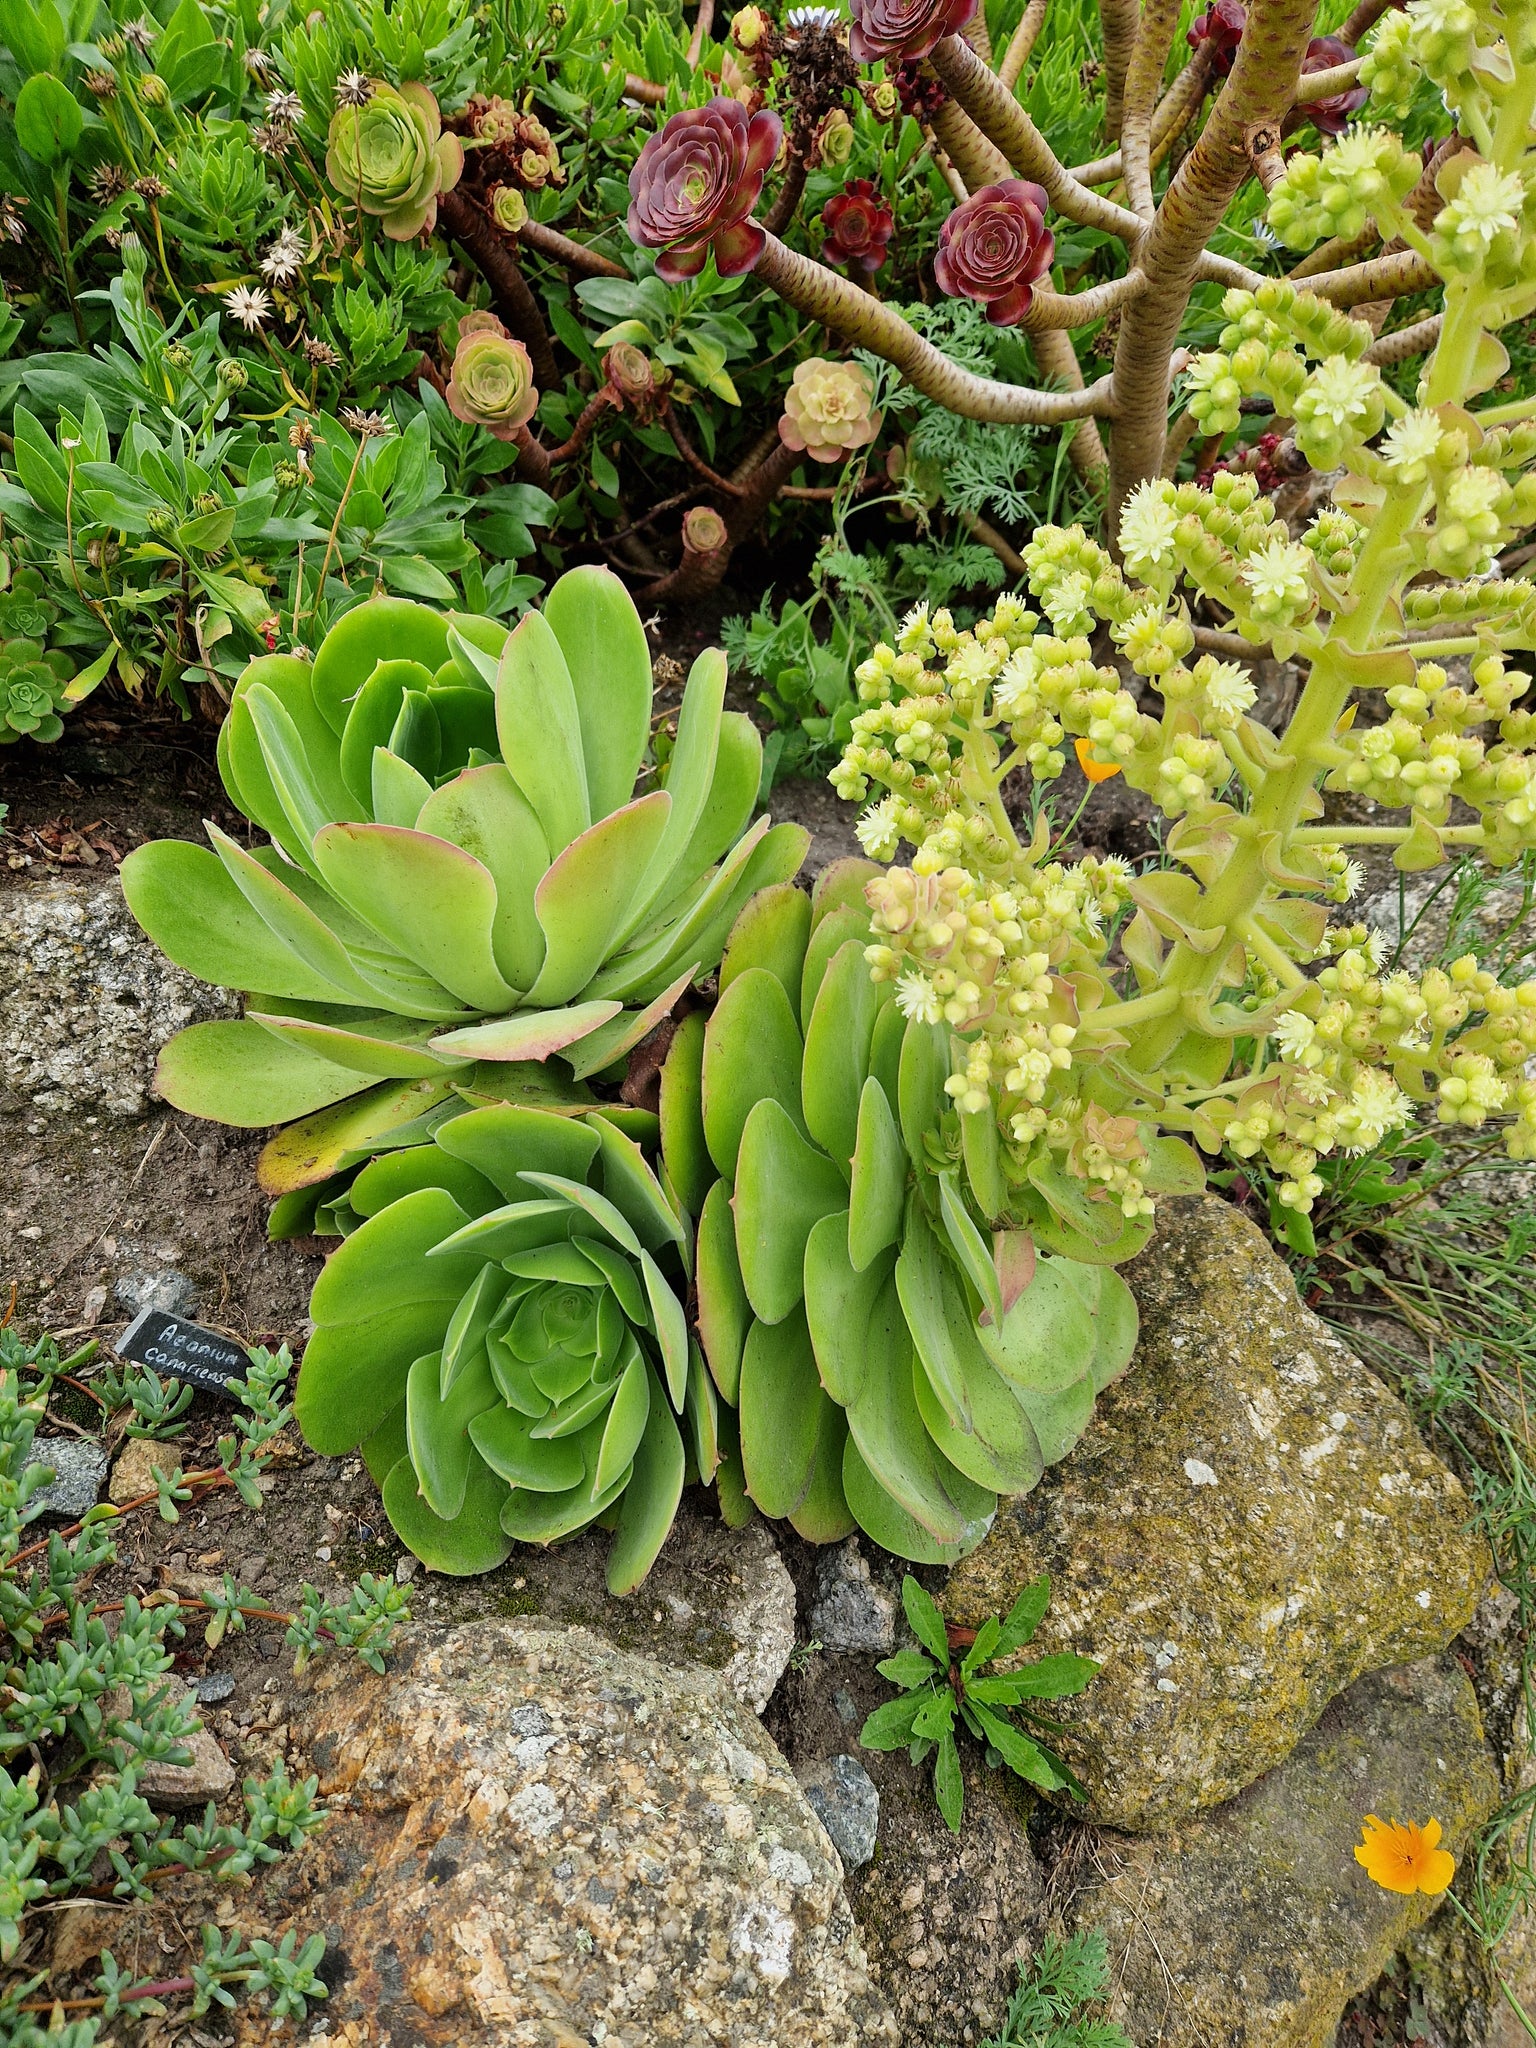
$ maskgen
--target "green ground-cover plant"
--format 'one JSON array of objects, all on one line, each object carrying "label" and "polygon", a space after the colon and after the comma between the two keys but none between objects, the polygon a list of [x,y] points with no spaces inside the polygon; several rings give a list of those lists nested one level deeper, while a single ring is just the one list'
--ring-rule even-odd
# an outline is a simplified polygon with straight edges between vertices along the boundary
[{"label": "green ground-cover plant", "polygon": [[994,1167],[967,1141],[943,1087],[951,1056],[945,1027],[908,1016],[865,968],[873,864],[852,860],[824,871],[811,898],[790,884],[761,892],[746,905],[725,947],[714,1014],[687,1017],[674,1035],[660,1081],[661,1151],[671,1184],[698,1223],[697,1306],[702,1346],[720,1396],[738,1412],[742,1475],[749,1499],[814,1542],[835,1541],[857,1524],[893,1553],[934,1564],[966,1554],[989,1528],[999,1495],[1024,1493],[1079,1439],[1100,1390],[1128,1364],[1138,1325],[1131,1292],[1108,1267],[1041,1255],[1021,1233],[986,1235],[973,1188]]},{"label": "green ground-cover plant", "polygon": [[860,1730],[860,1745],[871,1750],[907,1749],[915,1765],[934,1757],[934,1796],[948,1828],[958,1834],[963,1816],[964,1788],[956,1727],[963,1726],[1002,1764],[1039,1790],[1085,1796],[1072,1771],[1042,1738],[1062,1731],[1028,1702],[1065,1698],[1082,1691],[1100,1670],[1095,1660],[1062,1651],[1020,1664],[1017,1654],[1030,1643],[1049,1603],[1050,1585],[1045,1575],[1023,1590],[1005,1618],[989,1617],[968,1641],[956,1640],[934,1598],[909,1574],[903,1580],[903,1607],[920,1648],[907,1647],[876,1666],[883,1677],[901,1689],[901,1696],[874,1710]]},{"label": "green ground-cover plant", "polygon": [[[571,570],[513,632],[491,618],[438,613],[407,599],[376,598],[342,615],[308,663],[286,654],[259,658],[243,672],[219,743],[227,793],[271,844],[254,853],[211,826],[212,851],[169,840],[136,850],[122,869],[134,915],[175,960],[206,980],[253,992],[244,1020],[190,1027],[164,1049],[158,1085],[182,1109],[252,1128],[322,1115],[269,1147],[263,1181],[274,1194],[319,1187],[360,1144],[362,1158],[389,1129],[433,1112],[532,1092],[569,1103],[592,1099],[578,1085],[614,1066],[716,960],[735,914],[752,890],[794,873],[807,843],[801,827],[749,823],[760,779],[760,741],[747,718],[723,711],[724,657],[709,651],[693,666],[663,786],[634,793],[650,741],[652,683],[646,636],[632,601],[606,570]],[[529,1068],[559,1052],[563,1083]]]},{"label": "green ground-cover plant", "polygon": [[[154,1811],[137,1787],[145,1763],[187,1763],[185,1740],[199,1725],[194,1706],[171,1693],[172,1646],[199,1619],[212,1646],[252,1615],[283,1620],[226,1575],[222,1595],[195,1601],[163,1596],[101,1601],[91,1585],[119,1557],[112,1531],[121,1516],[154,1507],[174,1521],[185,1502],[225,1485],[255,1506],[268,1445],[294,1412],[283,1397],[291,1360],[256,1351],[246,1380],[232,1386],[239,1405],[215,1467],[183,1476],[169,1454],[156,1491],[124,1509],[98,1508],[73,1527],[36,1534],[50,1468],[34,1458],[37,1434],[64,1385],[96,1402],[104,1421],[126,1408],[142,1420],[164,1405],[136,1368],[91,1373],[94,1341],[65,1357],[49,1335],[23,1344],[8,1323],[0,1329],[0,1627],[4,1633],[6,1700],[0,1723],[0,1958],[10,1970],[0,2001],[6,2039],[26,2047],[65,2038],[47,2023],[56,2006],[37,1965],[37,1938],[59,1901],[96,1897],[147,1900],[157,1876],[177,1870],[208,1872],[233,1882],[299,1844],[325,1821],[314,1778],[295,1783],[282,1764],[243,1783],[243,1817],[221,1821],[214,1805],[185,1825]],[[150,1979],[123,1969],[110,1952],[64,2033],[79,2048],[92,2048],[104,2024],[118,2017],[165,2016],[178,2004],[196,2015],[258,1997],[276,2018],[300,2018],[327,1993],[318,1975],[325,1940],[289,1934],[276,1944],[209,1926],[183,1969]],[[378,1670],[396,1623],[409,1616],[403,1588],[364,1580],[341,1609],[306,1587],[304,1612],[288,1618],[288,1640],[301,1660],[346,1645]]]},{"label": "green ground-cover plant", "polygon": [[981,2048],[1136,2048],[1119,2024],[1094,2017],[1086,2010],[1103,1999],[1109,1989],[1110,1977],[1105,1939],[1099,1930],[1084,1930],[1063,1938],[1048,1934],[1036,1955],[1020,1967],[1020,1985],[1012,1996],[1002,2034],[988,2038]]}]

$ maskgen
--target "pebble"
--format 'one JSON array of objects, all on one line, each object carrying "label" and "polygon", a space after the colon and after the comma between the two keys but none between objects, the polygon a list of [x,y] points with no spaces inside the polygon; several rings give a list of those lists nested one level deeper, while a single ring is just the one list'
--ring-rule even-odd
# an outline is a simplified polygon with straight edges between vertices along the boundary
[{"label": "pebble", "polygon": [[196,1283],[174,1267],[155,1271],[141,1269],[120,1277],[115,1284],[114,1293],[118,1302],[136,1313],[148,1309],[187,1316],[196,1308],[198,1294]]},{"label": "pebble", "polygon": [[231,1697],[235,1689],[235,1677],[227,1672],[206,1673],[198,1679],[195,1686],[195,1694],[199,1705],[214,1705],[219,1704]]},{"label": "pebble", "polygon": [[180,1469],[182,1461],[177,1445],[144,1438],[130,1438],[125,1443],[113,1465],[108,1496],[113,1504],[121,1506],[131,1501],[157,1492],[153,1472],[157,1468],[168,1477]]},{"label": "pebble", "polygon": [[799,1775],[807,1799],[837,1849],[846,1870],[856,1869],[871,1860],[875,1852],[879,1815],[879,1791],[865,1769],[852,1755],[840,1754],[802,1770]]},{"label": "pebble", "polygon": [[723,1673],[734,1696],[756,1714],[762,1714],[788,1663],[795,1641],[795,1588],[768,1530],[759,1521],[734,1535],[729,1556],[739,1570],[732,1574],[732,1584],[741,1586],[726,1601],[721,1620],[738,1645]]},{"label": "pebble", "polygon": [[33,1504],[41,1504],[45,1516],[65,1522],[80,1520],[96,1504],[108,1465],[107,1453],[95,1441],[67,1436],[39,1436],[34,1439],[29,1465],[41,1465],[55,1470],[55,1480],[32,1496]]},{"label": "pebble", "polygon": [[855,1536],[820,1556],[817,1567],[817,1584],[809,1618],[812,1635],[829,1651],[889,1654],[895,1647],[896,1600],[885,1588],[874,1582]]},{"label": "pebble", "polygon": [[[224,1797],[235,1784],[235,1772],[228,1758],[210,1733],[203,1727],[183,1739],[192,1759],[188,1765],[175,1765],[163,1762],[144,1762],[138,1768],[137,1789],[152,1805],[175,1808],[201,1807]],[[164,1703],[169,1708],[185,1695],[184,1689],[172,1684]]]}]

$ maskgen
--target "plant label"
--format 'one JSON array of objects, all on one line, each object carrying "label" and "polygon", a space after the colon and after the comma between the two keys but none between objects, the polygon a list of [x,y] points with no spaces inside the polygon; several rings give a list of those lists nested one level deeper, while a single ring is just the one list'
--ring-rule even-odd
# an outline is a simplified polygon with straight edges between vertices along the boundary
[{"label": "plant label", "polygon": [[146,1365],[162,1376],[167,1374],[211,1392],[225,1393],[231,1380],[244,1380],[251,1367],[250,1357],[242,1347],[229,1338],[160,1309],[146,1308],[133,1320],[114,1347],[121,1357]]}]

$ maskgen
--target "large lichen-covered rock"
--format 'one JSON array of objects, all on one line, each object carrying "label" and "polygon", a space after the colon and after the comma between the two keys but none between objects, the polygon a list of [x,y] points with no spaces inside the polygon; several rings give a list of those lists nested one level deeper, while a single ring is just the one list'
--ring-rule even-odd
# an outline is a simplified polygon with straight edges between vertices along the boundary
[{"label": "large lichen-covered rock", "polygon": [[1072,1924],[1102,1930],[1115,1968],[1108,2012],[1145,2048],[1331,2048],[1338,2019],[1351,1995],[1369,1985],[1438,1901],[1386,1892],[1369,1880],[1352,1857],[1364,1816],[1441,1820],[1445,1846],[1458,1855],[1499,1800],[1499,1778],[1483,1735],[1473,1689],[1454,1660],[1440,1657],[1363,1678],[1334,1703],[1283,1764],[1227,1804],[1165,1839],[1105,1836],[1098,1847],[1103,1882],[1074,1901]]},{"label": "large lichen-covered rock", "polygon": [[130,1117],[148,1108],[156,1056],[164,1042],[189,1023],[238,1013],[238,1001],[227,992],[211,990],[166,960],[132,920],[115,875],[100,881],[59,880],[0,891],[0,1010],[7,1022],[0,1044],[0,1088],[13,1089],[44,1110],[91,1109]]},{"label": "large lichen-covered rock", "polygon": [[1472,1507],[1455,1477],[1427,1450],[1402,1403],[1299,1303],[1289,1274],[1255,1228],[1221,1200],[1165,1202],[1151,1246],[1125,1270],[1141,1307],[1141,1339],[1129,1373],[1104,1395],[1081,1446],[1029,1496],[1005,1505],[985,1542],[951,1574],[944,1604],[951,1622],[972,1623],[1006,1610],[1023,1586],[1048,1569],[1054,1590],[1036,1647],[1076,1650],[1102,1660],[1101,1675],[1062,1711],[1095,1818],[1129,1830],[1164,1828],[1229,1797],[1286,1757],[1332,1698],[1363,1673],[1443,1649],[1472,1614],[1492,1564],[1484,1541],[1468,1531]]},{"label": "large lichen-covered rock", "polygon": [[[896,2025],[869,1976],[835,1851],[775,1745],[715,1672],[671,1669],[580,1628],[486,1621],[408,1638],[382,1679],[339,1665],[316,1674],[308,1707],[291,1719],[334,1806],[329,1825],[267,1877],[259,1904],[266,1923],[325,1933],[336,1967],[318,2039],[410,2042],[414,2048],[571,2048],[598,2041],[610,2048],[778,2048],[894,2048]],[[277,2039],[261,2016],[242,2012],[235,2024],[242,2045]]]}]

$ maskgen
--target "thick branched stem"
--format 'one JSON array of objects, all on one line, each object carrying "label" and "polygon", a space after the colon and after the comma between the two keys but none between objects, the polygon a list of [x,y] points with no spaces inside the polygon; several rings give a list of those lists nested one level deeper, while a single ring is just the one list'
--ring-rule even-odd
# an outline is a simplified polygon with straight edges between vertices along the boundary
[{"label": "thick branched stem", "polygon": [[623,265],[541,223],[529,219],[517,230],[518,239],[527,247],[585,275],[629,279],[629,273]]},{"label": "thick branched stem", "polygon": [[803,162],[792,160],[786,171],[777,194],[762,224],[769,233],[781,234],[793,218],[804,191],[807,177],[807,168]]},{"label": "thick branched stem", "polygon": [[1426,354],[1436,345],[1443,327],[1443,315],[1435,314],[1381,337],[1364,352],[1363,360],[1383,368]]},{"label": "thick branched stem", "polygon": [[439,198],[439,218],[444,231],[462,246],[490,285],[499,313],[513,335],[527,347],[537,384],[549,390],[561,382],[543,315],[515,259],[489,218],[461,188]]},{"label": "thick branched stem", "polygon": [[978,376],[961,368],[916,332],[902,315],[827,268],[792,251],[771,235],[754,274],[796,309],[858,345],[871,349],[898,368],[914,387],[958,415],[1005,424],[1055,425],[1109,411],[1109,381],[1104,379],[1082,392],[1047,393]]},{"label": "thick branched stem", "polygon": [[[1040,372],[1073,392],[1085,390],[1085,381],[1074,347],[1066,332],[1053,328],[1043,328],[1032,334],[1032,348]],[[1069,431],[1068,456],[1075,470],[1088,482],[1097,486],[1103,483],[1108,467],[1108,457],[1098,425],[1092,418],[1086,418]]]},{"label": "thick branched stem", "polygon": [[999,79],[1012,92],[1020,77],[1044,25],[1048,0],[1030,0],[997,68]]},{"label": "thick branched stem", "polygon": [[1023,108],[959,36],[943,37],[929,57],[934,70],[974,123],[1003,154],[1018,175],[1041,184],[1053,209],[1071,220],[1123,237],[1139,235],[1141,224],[1134,214],[1076,183]]},{"label": "thick branched stem", "polygon": [[1006,157],[979,129],[957,102],[948,98],[934,113],[932,123],[934,135],[970,194],[987,186],[1008,179],[1013,173]]},{"label": "thick branched stem", "polygon": [[[1150,162],[1154,170],[1176,138],[1196,115],[1208,90],[1215,67],[1209,45],[1202,45],[1159,102],[1152,120],[1150,135]],[[1123,151],[1117,150],[1112,154],[1072,168],[1069,174],[1083,185],[1102,185],[1124,177]]]},{"label": "thick branched stem", "polygon": [[1370,261],[1312,275],[1306,279],[1307,289],[1342,309],[1430,289],[1440,281],[1437,274],[1427,260],[1411,250],[1382,255]]},{"label": "thick branched stem", "polygon": [[1127,190],[1134,210],[1141,221],[1151,223],[1155,210],[1151,173],[1151,137],[1159,92],[1179,12],[1177,0],[1147,0],[1127,74],[1123,117],[1120,124],[1121,153]]},{"label": "thick branched stem", "polygon": [[[1106,139],[1113,141],[1121,136],[1127,79],[1139,41],[1137,0],[1100,0],[1104,53],[1105,106],[1104,119]],[[1141,37],[1145,32],[1145,16],[1141,16]]]},{"label": "thick branched stem", "polygon": [[1137,258],[1150,279],[1149,288],[1128,304],[1123,313],[1112,378],[1111,516],[1135,483],[1162,472],[1171,360],[1190,294],[1209,242],[1249,167],[1247,134],[1258,125],[1278,123],[1291,105],[1313,19],[1312,0],[1254,0],[1232,72],[1201,135],[1165,195]]},{"label": "thick branched stem", "polygon": [[677,603],[694,601],[720,585],[735,547],[752,533],[797,466],[805,460],[804,452],[793,450],[781,442],[750,475],[723,515],[726,537],[721,547],[696,550],[686,547],[678,567],[645,590],[646,601]]}]

